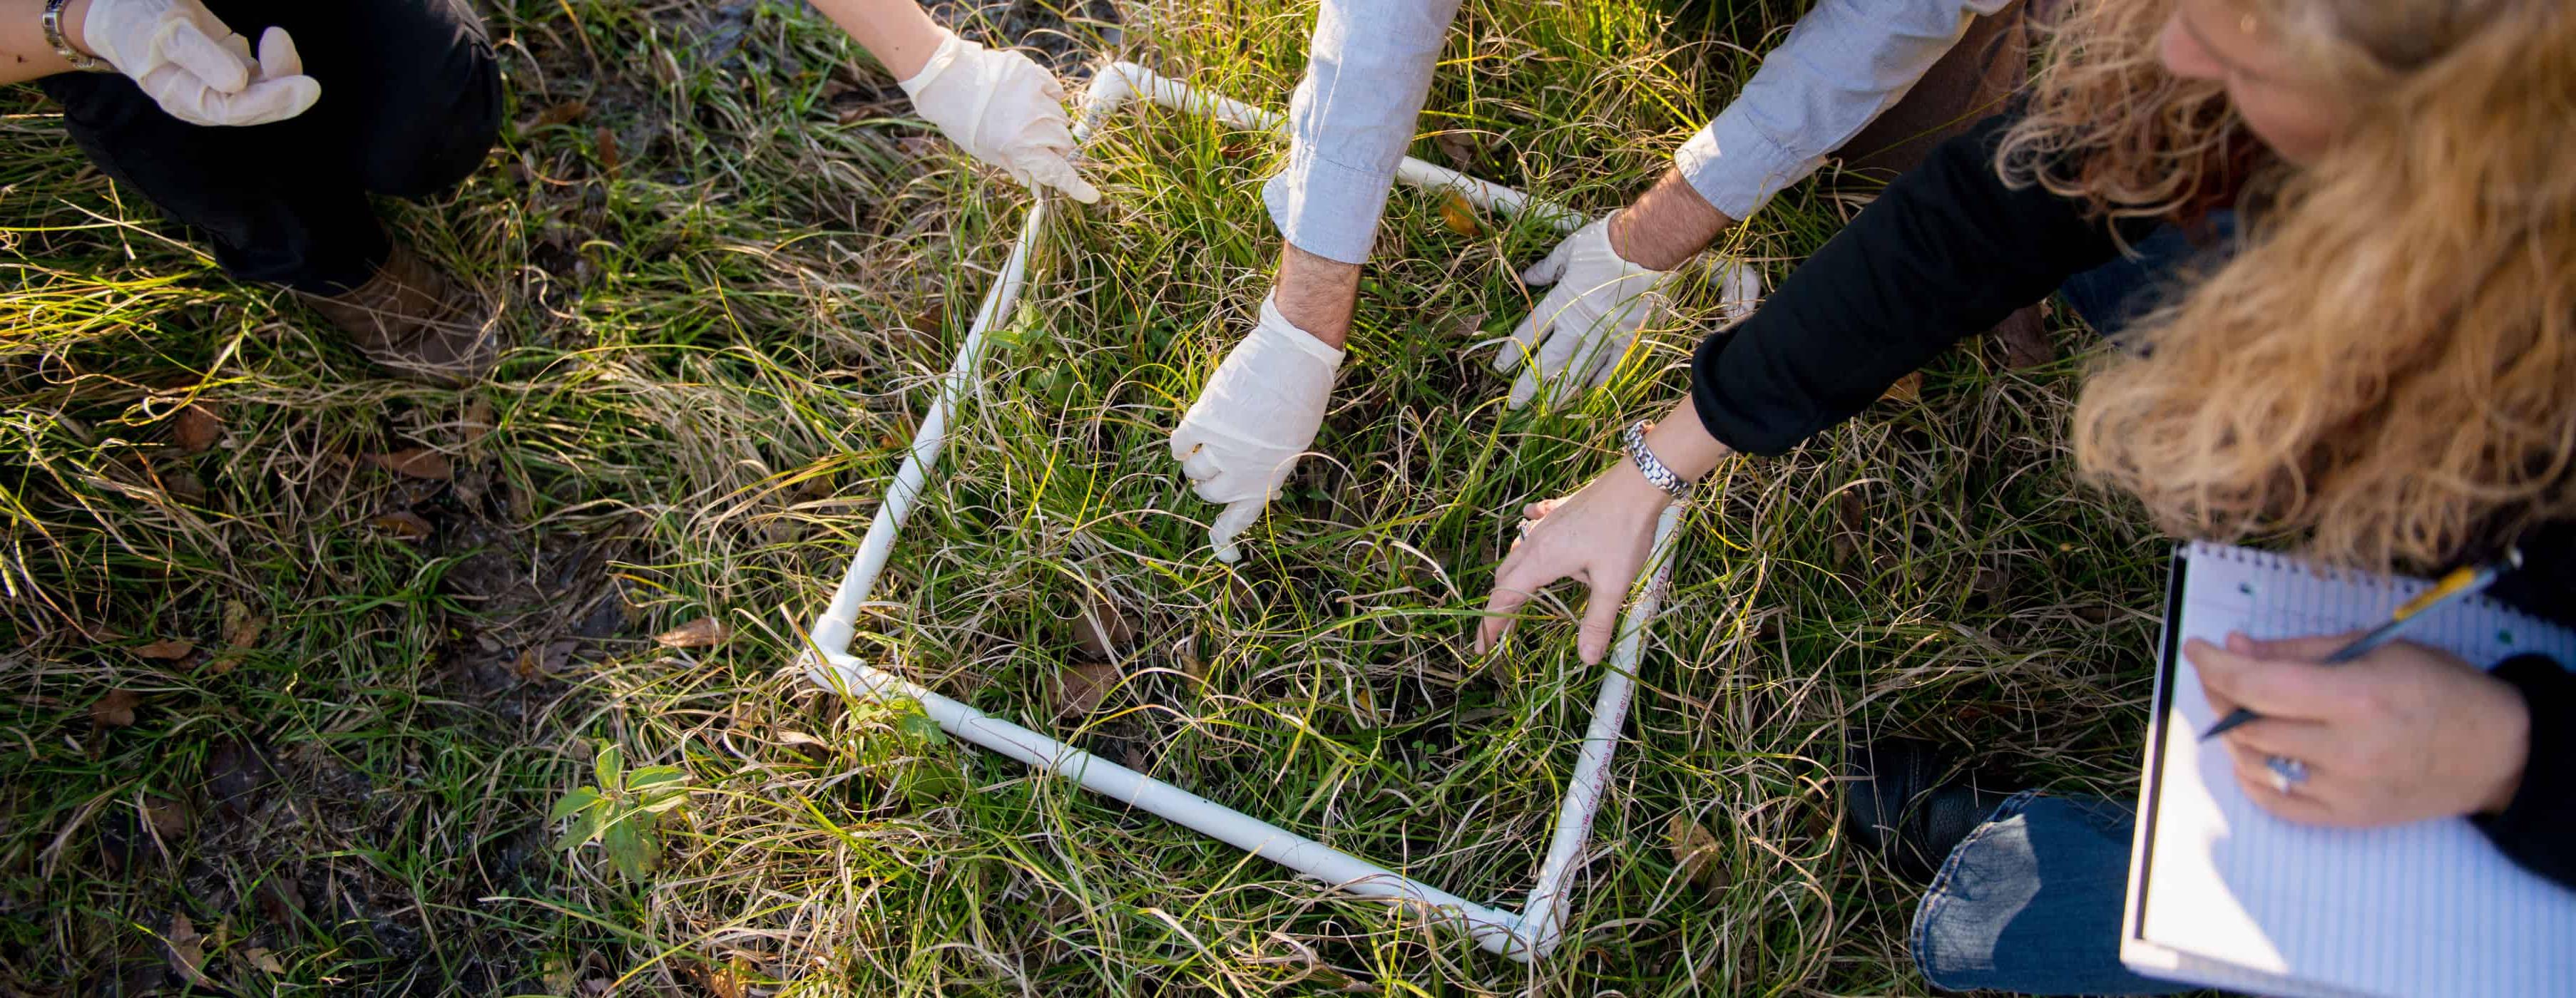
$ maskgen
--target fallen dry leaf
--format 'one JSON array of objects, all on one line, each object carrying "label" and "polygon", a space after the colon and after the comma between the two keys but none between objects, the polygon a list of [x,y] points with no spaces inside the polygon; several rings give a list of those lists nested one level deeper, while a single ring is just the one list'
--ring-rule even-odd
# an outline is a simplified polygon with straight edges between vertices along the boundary
[{"label": "fallen dry leaf", "polygon": [[132,726],[136,721],[135,709],[139,703],[139,694],[126,690],[114,690],[102,697],[90,707],[90,714],[95,725],[99,727],[123,728]]},{"label": "fallen dry leaf", "polygon": [[1482,230],[1475,209],[1463,195],[1453,190],[1445,193],[1438,204],[1438,213],[1445,226],[1452,232],[1462,236],[1475,236]]},{"label": "fallen dry leaf", "polygon": [[613,177],[618,174],[621,156],[615,134],[605,124],[594,128],[594,142],[598,152],[598,158],[603,172]]},{"label": "fallen dry leaf", "polygon": [[417,514],[407,511],[395,511],[371,518],[367,523],[371,528],[402,539],[415,541],[427,539],[433,532],[430,524]]},{"label": "fallen dry leaf", "polygon": [[176,417],[174,429],[175,440],[187,454],[200,454],[213,447],[221,439],[221,422],[210,408],[210,403],[195,403],[182,408]]},{"label": "fallen dry leaf", "polygon": [[1111,659],[1120,658],[1135,636],[1135,629],[1114,601],[1103,595],[1091,598],[1088,612],[1078,615],[1073,623],[1076,642],[1091,659]]},{"label": "fallen dry leaf", "polygon": [[205,487],[200,479],[192,472],[182,469],[165,472],[159,475],[160,482],[165,492],[170,496],[190,504],[203,505],[207,495]]},{"label": "fallen dry leaf", "polygon": [[699,975],[706,988],[718,998],[744,998],[749,992],[749,971],[742,961],[737,960],[720,968],[699,968]]},{"label": "fallen dry leaf", "polygon": [[573,983],[573,972],[568,962],[561,955],[549,957],[543,968],[540,978],[544,985],[548,994],[560,995],[567,994]]},{"label": "fallen dry leaf", "polygon": [[1990,334],[2001,346],[2007,366],[2014,369],[2026,369],[2054,362],[2057,358],[2056,348],[2046,332],[2039,308],[2034,306],[2016,312],[1995,327]]},{"label": "fallen dry leaf", "polygon": [[546,108],[533,117],[523,130],[531,130],[544,127],[567,124],[586,116],[589,110],[585,101],[571,100],[557,103]]},{"label": "fallen dry leaf", "polygon": [[268,621],[264,617],[253,613],[246,603],[236,600],[228,600],[225,605],[223,615],[224,642],[229,649],[244,649],[256,647]]},{"label": "fallen dry leaf", "polygon": [[1485,311],[1454,313],[1443,325],[1451,338],[1469,340],[1480,339],[1483,335],[1482,325],[1489,316]]},{"label": "fallen dry leaf", "polygon": [[516,675],[523,680],[535,680],[545,675],[559,671],[569,663],[572,654],[578,647],[578,642],[569,640],[551,642],[542,646],[531,646],[523,650],[514,662],[513,668]]},{"label": "fallen dry leaf", "polygon": [[450,480],[454,473],[453,466],[445,456],[432,449],[413,447],[387,454],[368,454],[366,460],[380,468],[402,476],[433,480]]},{"label": "fallen dry leaf", "polygon": [[154,660],[175,660],[187,656],[194,648],[193,643],[185,640],[175,639],[161,639],[133,649],[133,653],[142,658]]},{"label": "fallen dry leaf", "polygon": [[493,406],[489,400],[479,396],[469,402],[461,421],[463,443],[470,446],[480,441],[495,427],[495,416]]},{"label": "fallen dry leaf", "polygon": [[1057,714],[1066,717],[1084,717],[1093,712],[1121,678],[1118,668],[1110,662],[1081,662],[1058,670],[1062,691]]},{"label": "fallen dry leaf", "polygon": [[1720,844],[1709,831],[1687,815],[1678,813],[1670,820],[1668,832],[1669,844],[1677,866],[1677,874],[1684,880],[1699,882],[1711,889],[1724,886],[1724,871],[1720,864]]},{"label": "fallen dry leaf", "polygon": [[1906,374],[1887,389],[1882,396],[1882,401],[1891,401],[1903,404],[1912,404],[1920,401],[1923,379],[1921,372],[1915,371]]},{"label": "fallen dry leaf", "polygon": [[729,631],[721,621],[711,617],[697,619],[656,635],[654,641],[668,648],[696,648],[716,645],[726,640],[730,636]]},{"label": "fallen dry leaf", "polygon": [[1481,136],[1476,133],[1452,130],[1435,133],[1433,140],[1434,145],[1450,163],[1452,168],[1462,172],[1470,171],[1482,146]]},{"label": "fallen dry leaf", "polygon": [[163,840],[177,839],[185,835],[192,826],[194,816],[185,803],[177,801],[147,801],[142,804],[143,817]]},{"label": "fallen dry leaf", "polygon": [[263,916],[276,925],[290,925],[306,912],[300,889],[290,877],[273,876],[266,879],[256,897],[256,903]]},{"label": "fallen dry leaf", "polygon": [[170,965],[189,981],[201,987],[212,987],[212,982],[207,979],[202,970],[205,958],[202,937],[184,914],[175,914],[164,941],[167,948]]},{"label": "fallen dry leaf", "polygon": [[243,956],[256,968],[265,973],[276,975],[285,973],[286,968],[270,950],[258,947],[251,947],[243,950]]}]

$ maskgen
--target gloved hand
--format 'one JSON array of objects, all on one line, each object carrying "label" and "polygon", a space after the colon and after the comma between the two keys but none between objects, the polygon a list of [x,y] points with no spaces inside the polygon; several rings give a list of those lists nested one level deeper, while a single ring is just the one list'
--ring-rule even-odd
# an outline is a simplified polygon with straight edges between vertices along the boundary
[{"label": "gloved hand", "polygon": [[1100,198],[1096,189],[1080,177],[1066,157],[1075,149],[1063,103],[1066,96],[1054,75],[1017,51],[991,50],[949,32],[921,70],[899,84],[911,98],[918,113],[976,159],[1003,170],[1024,186],[1044,185],[1057,188],[1078,201],[1091,204]]},{"label": "gloved hand", "polygon": [[[1657,290],[1670,274],[1631,263],[1614,252],[1607,234],[1615,212],[1571,234],[1520,278],[1526,286],[1554,286],[1502,345],[1492,365],[1497,374],[1507,374],[1529,362],[1513,386],[1506,405],[1518,410],[1536,394],[1543,380],[1556,383],[1563,392],[1606,383],[1642,327],[1655,319],[1666,306]],[[1750,314],[1762,293],[1761,278],[1751,267],[1730,259],[1720,273],[1724,318],[1730,323]]]},{"label": "gloved hand", "polygon": [[1344,353],[1288,322],[1268,298],[1253,329],[1223,360],[1171,437],[1171,452],[1201,499],[1226,505],[1211,525],[1210,538],[1220,560],[1232,563],[1241,557],[1234,541],[1271,501],[1319,430]]},{"label": "gloved hand", "polygon": [[86,48],[131,78],[171,116],[199,126],[252,126],[293,118],[311,107],[320,97],[320,83],[303,73],[300,57],[285,30],[271,26],[261,36],[258,58],[254,61],[247,40],[214,16],[197,0],[93,0],[80,30]]}]

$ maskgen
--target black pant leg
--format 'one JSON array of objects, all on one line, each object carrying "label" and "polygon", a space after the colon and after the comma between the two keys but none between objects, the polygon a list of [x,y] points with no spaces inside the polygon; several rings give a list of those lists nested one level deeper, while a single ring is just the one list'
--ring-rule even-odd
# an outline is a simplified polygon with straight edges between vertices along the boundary
[{"label": "black pant leg", "polygon": [[460,182],[479,167],[496,140],[504,106],[498,69],[484,26],[466,0],[303,0],[289,5],[278,0],[236,0],[253,6],[299,6],[298,18],[350,43],[327,51],[301,45],[307,71],[325,83],[324,98],[314,109],[335,137],[334,149],[367,192],[414,199],[430,197]]},{"label": "black pant leg", "polygon": [[237,279],[277,283],[320,294],[337,294],[366,281],[390,248],[357,179],[344,167],[303,156],[305,128],[292,121],[247,128],[200,127],[172,118],[126,77],[108,74],[59,74],[41,81],[43,89],[63,106],[67,132],[102,171],[160,207],[168,216],[204,235],[224,269]]},{"label": "black pant leg", "polygon": [[459,0],[210,0],[208,7],[235,30],[254,40],[269,25],[285,27],[323,91],[315,107],[296,119],[250,128],[198,127],[168,116],[130,80],[110,74],[61,74],[43,81],[44,89],[63,105],[69,133],[103,170],[211,239],[218,261],[236,278],[272,282],[322,294],[337,294],[367,280],[391,247],[367,200],[368,192],[422,198],[470,175],[496,138],[501,107],[497,68],[479,21]]}]

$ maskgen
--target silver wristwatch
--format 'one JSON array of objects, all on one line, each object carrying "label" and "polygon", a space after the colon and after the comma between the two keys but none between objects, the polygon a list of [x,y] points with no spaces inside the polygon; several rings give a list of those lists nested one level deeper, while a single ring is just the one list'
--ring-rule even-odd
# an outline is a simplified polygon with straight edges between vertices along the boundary
[{"label": "silver wristwatch", "polygon": [[1631,425],[1624,431],[1623,440],[1626,454],[1649,482],[1677,499],[1683,497],[1691,485],[1668,468],[1647,446],[1645,436],[1653,424],[1643,420]]},{"label": "silver wristwatch", "polygon": [[106,61],[83,53],[69,43],[62,30],[61,11],[67,0],[48,0],[40,18],[44,38],[57,54],[77,70],[91,72],[116,72],[116,67]]}]

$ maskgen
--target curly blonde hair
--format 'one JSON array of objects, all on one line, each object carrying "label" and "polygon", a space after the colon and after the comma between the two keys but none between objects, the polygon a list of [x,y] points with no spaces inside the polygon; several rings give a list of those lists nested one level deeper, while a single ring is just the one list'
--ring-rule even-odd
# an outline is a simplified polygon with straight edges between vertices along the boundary
[{"label": "curly blonde hair", "polygon": [[2430,569],[2475,554],[2541,522],[2576,515],[2569,479],[2576,457],[2576,167],[2565,158],[2576,113],[2576,16],[2564,0],[2238,0],[2301,69],[2350,112],[2331,149],[2299,168],[2265,167],[2243,154],[2254,147],[2219,84],[2175,78],[2157,63],[2157,36],[2173,0],[2075,0],[2055,31],[2025,119],[2005,135],[1996,163],[2008,179],[2085,201],[2101,215],[2185,218],[2258,185],[2262,204],[2232,257],[2131,328],[2132,352],[2098,360],[2072,419],[2076,459],[2089,476],[2137,495],[2164,530],[2225,540],[2284,530],[2304,532],[2309,553],[2329,562],[2368,568]]}]

